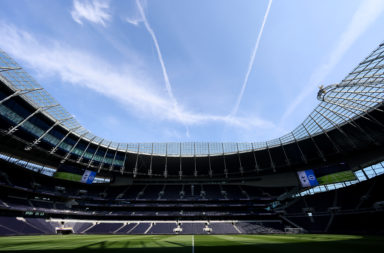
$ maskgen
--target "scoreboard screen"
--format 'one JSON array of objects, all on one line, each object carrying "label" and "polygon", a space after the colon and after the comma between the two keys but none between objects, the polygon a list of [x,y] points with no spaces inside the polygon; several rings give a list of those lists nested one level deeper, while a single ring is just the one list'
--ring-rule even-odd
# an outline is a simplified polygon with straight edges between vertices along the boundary
[{"label": "scoreboard screen", "polygon": [[356,180],[356,176],[349,166],[345,163],[341,163],[328,166],[312,169],[307,170],[299,171],[297,173],[300,183],[302,187],[311,187],[319,185],[331,184],[341,182]]},{"label": "scoreboard screen", "polygon": [[80,171],[76,168],[68,166],[60,166],[53,176],[56,178],[58,178],[71,181],[80,182],[88,184],[92,184],[96,176],[96,172],[89,170]]}]

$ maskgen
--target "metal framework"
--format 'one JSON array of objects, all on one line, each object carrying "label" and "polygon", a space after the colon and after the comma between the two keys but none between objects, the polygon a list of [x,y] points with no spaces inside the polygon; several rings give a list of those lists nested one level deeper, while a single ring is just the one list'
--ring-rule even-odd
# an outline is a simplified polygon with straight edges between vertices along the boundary
[{"label": "metal framework", "polygon": [[[99,148],[105,148],[104,157],[100,163],[99,170],[104,165],[107,152],[114,152],[113,161],[115,163],[117,152],[125,153],[124,162],[120,167],[121,174],[128,168],[124,168],[128,153],[137,154],[135,166],[131,172],[136,176],[138,172],[138,165],[139,155],[149,155],[152,162],[152,156],[165,156],[164,176],[167,177],[167,157],[180,157],[180,178],[182,174],[182,157],[190,157],[194,159],[204,156],[210,161],[212,156],[223,156],[233,154],[239,156],[240,171],[242,173],[242,162],[239,155],[245,152],[253,153],[255,164],[255,171],[259,171],[259,164],[255,155],[257,150],[266,150],[270,159],[273,171],[275,169],[274,160],[270,150],[275,147],[281,147],[288,167],[290,163],[284,145],[292,143],[296,143],[304,163],[308,160],[299,144],[300,139],[311,139],[322,160],[326,159],[314,138],[318,135],[325,135],[337,152],[342,152],[341,148],[332,139],[327,133],[331,130],[336,129],[342,133],[353,147],[357,146],[341,128],[344,124],[349,124],[360,131],[365,136],[375,141],[366,130],[362,129],[355,121],[359,118],[365,118],[377,124],[383,124],[367,113],[376,110],[381,111],[378,107],[384,102],[384,43],[382,43],[351,72],[339,83],[320,88],[317,97],[320,102],[303,122],[291,132],[279,138],[264,142],[240,143],[140,143],[121,143],[109,141],[94,135],[86,129],[69,113],[43,88],[12,59],[4,51],[0,50],[0,80],[14,92],[0,101],[0,107],[8,100],[13,97],[18,96],[25,100],[34,107],[35,111],[10,128],[7,133],[12,133],[38,113],[43,114],[55,122],[54,126],[44,131],[42,135],[29,145],[28,150],[38,145],[43,138],[56,126],[60,126],[69,132],[60,139],[50,152],[55,153],[58,148],[70,134],[76,136],[77,141],[63,157],[63,163],[70,156],[81,140],[88,143],[87,148],[83,151],[78,160],[80,162],[91,143],[98,148],[90,160],[88,166],[92,165],[94,156]],[[228,173],[224,159],[224,175]],[[152,166],[146,173],[152,175]],[[194,176],[198,174],[195,163]],[[209,174],[212,175],[212,170],[209,166]],[[111,171],[114,166],[108,164]]]}]

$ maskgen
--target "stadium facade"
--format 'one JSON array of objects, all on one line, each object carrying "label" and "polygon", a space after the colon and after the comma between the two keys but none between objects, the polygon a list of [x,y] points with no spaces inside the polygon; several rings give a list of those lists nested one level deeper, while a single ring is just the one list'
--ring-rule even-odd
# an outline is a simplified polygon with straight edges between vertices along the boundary
[{"label": "stadium facade", "polygon": [[382,224],[384,200],[381,195],[384,169],[382,165],[384,158],[384,42],[368,56],[340,83],[320,88],[317,97],[319,103],[305,120],[291,132],[279,138],[264,142],[251,143],[116,143],[94,135],[83,127],[4,51],[0,51],[0,234],[33,234],[62,232],[89,233],[141,234],[172,233],[275,233],[287,231],[331,232],[340,233],[383,233]]}]

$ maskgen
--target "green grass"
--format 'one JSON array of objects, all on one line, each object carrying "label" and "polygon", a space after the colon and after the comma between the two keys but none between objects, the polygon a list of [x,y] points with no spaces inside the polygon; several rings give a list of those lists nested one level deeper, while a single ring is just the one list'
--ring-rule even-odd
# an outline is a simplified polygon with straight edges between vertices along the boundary
[{"label": "green grass", "polygon": [[335,183],[339,182],[350,181],[357,179],[356,178],[355,174],[351,171],[341,171],[343,172],[339,172],[327,175],[320,177],[317,178],[317,180],[320,185],[327,184]]},{"label": "green grass", "polygon": [[337,253],[366,252],[383,252],[384,248],[384,237],[361,236],[345,235],[324,235],[304,234],[302,235],[197,235],[193,236],[189,235],[72,235],[58,236],[54,235],[50,236],[20,236],[0,237],[0,252],[15,252],[44,253],[53,252],[58,253],[71,251],[72,252],[143,252],[165,252],[169,253],[176,252],[181,253],[185,252],[192,253],[192,237],[194,240],[194,253],[207,252],[213,253],[216,252],[244,253],[251,252],[255,253],[268,252],[277,252],[314,253],[318,252],[325,253],[339,252]]}]

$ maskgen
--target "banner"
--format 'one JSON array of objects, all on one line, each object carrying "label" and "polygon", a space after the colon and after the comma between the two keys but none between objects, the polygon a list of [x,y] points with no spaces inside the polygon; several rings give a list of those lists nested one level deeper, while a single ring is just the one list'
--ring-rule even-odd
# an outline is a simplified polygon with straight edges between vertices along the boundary
[{"label": "banner", "polygon": [[303,187],[310,187],[319,185],[318,181],[317,180],[313,170],[307,170],[303,171],[297,171],[299,179],[302,186]]},{"label": "banner", "polygon": [[81,182],[84,183],[88,184],[92,184],[93,181],[96,175],[96,172],[88,170],[85,170],[85,171],[82,177]]},{"label": "banner", "polygon": [[84,172],[78,168],[66,165],[61,165],[58,169],[53,176],[56,178],[67,180],[71,181],[84,183],[88,184],[92,184],[96,176],[96,172],[89,170],[85,170]]}]

